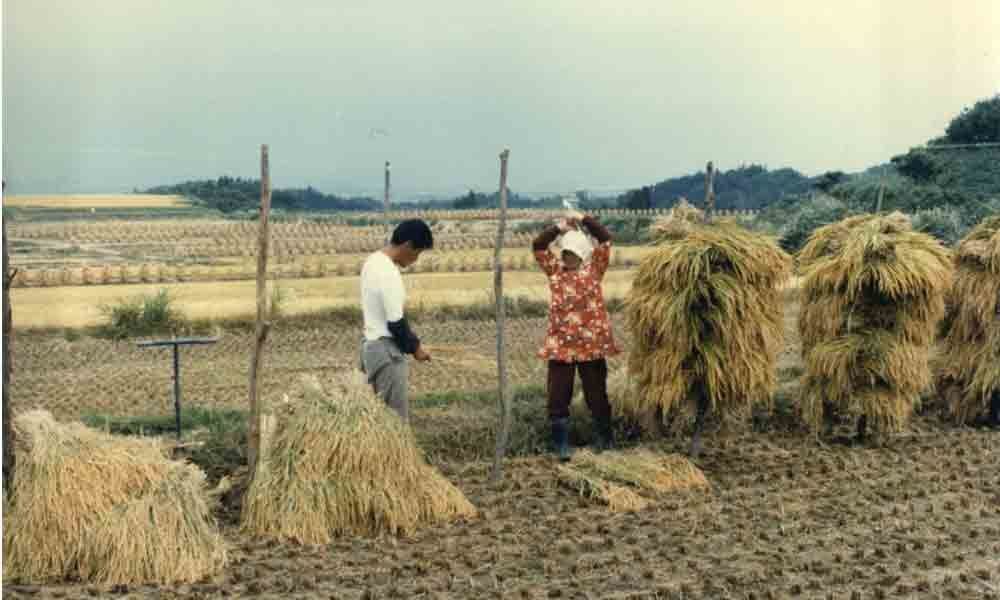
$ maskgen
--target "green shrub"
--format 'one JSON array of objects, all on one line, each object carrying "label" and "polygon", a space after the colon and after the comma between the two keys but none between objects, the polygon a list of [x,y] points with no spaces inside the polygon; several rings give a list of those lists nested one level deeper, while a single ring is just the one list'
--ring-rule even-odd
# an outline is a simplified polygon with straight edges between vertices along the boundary
[{"label": "green shrub", "polygon": [[176,333],[184,324],[183,318],[173,306],[173,299],[165,288],[153,295],[140,295],[121,300],[115,305],[102,305],[98,308],[108,321],[100,328],[100,333],[113,339],[119,339],[163,333]]},{"label": "green shrub", "polygon": [[782,226],[779,242],[782,248],[788,252],[797,252],[805,243],[816,228],[841,220],[850,212],[845,202],[830,196],[820,195],[802,203],[797,210],[790,215],[789,221]]},{"label": "green shrub", "polygon": [[933,236],[947,245],[954,245],[964,236],[968,229],[963,223],[962,215],[960,211],[952,207],[943,207],[935,209],[918,211],[913,215],[912,222],[914,230],[923,232]]}]

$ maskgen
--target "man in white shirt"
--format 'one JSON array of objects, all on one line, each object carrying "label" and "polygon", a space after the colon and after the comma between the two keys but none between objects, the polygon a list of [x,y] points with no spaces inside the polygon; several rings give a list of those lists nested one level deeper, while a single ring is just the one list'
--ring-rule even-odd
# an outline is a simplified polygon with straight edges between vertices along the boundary
[{"label": "man in white shirt", "polygon": [[375,391],[405,422],[409,420],[407,390],[408,366],[405,354],[412,354],[417,361],[428,361],[432,358],[421,346],[419,338],[412,331],[404,315],[405,291],[400,270],[414,263],[422,252],[433,247],[433,237],[430,229],[424,221],[416,219],[401,222],[394,231],[389,244],[366,259],[361,272],[361,299],[364,321],[364,340],[361,352],[361,367]]}]

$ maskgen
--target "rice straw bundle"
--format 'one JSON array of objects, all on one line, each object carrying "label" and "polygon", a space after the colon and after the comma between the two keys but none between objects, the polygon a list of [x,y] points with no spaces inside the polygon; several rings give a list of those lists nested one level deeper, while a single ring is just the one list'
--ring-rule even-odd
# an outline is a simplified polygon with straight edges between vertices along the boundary
[{"label": "rice straw bundle", "polygon": [[561,464],[556,467],[559,481],[577,492],[582,496],[593,499],[608,506],[610,512],[630,512],[644,509],[648,506],[649,501],[627,487],[610,482],[569,464]]},{"label": "rice straw bundle", "polygon": [[557,465],[557,473],[560,481],[587,497],[593,498],[606,505],[614,512],[640,510],[648,505],[649,499],[665,494],[684,490],[708,489],[709,483],[702,472],[684,457],[676,455],[663,456],[646,450],[639,449],[630,451],[593,453],[586,449],[577,452],[572,463]]},{"label": "rice straw bundle", "polygon": [[333,536],[344,534],[375,536],[382,534],[408,534],[425,525],[476,515],[476,510],[456,487],[427,465],[409,427],[384,405],[363,382],[344,378],[329,394],[314,386],[305,390],[301,398],[284,406],[250,486],[243,504],[242,529],[252,535],[313,545],[329,544]]},{"label": "rice straw bundle", "polygon": [[945,291],[950,287],[951,273],[948,251],[931,236],[911,230],[907,217],[896,213],[887,216],[869,215],[855,216],[816,230],[798,256],[802,274],[802,307],[799,322],[804,361],[802,413],[806,423],[817,430],[822,422],[825,407],[866,418],[877,430],[898,431],[909,417],[921,392],[931,384],[928,359],[937,323],[943,315]]},{"label": "rice straw bundle", "polygon": [[197,467],[168,459],[159,440],[113,436],[90,429],[81,424],[58,424],[47,411],[30,411],[16,417],[18,451],[13,492],[5,510],[4,545],[4,578],[35,582],[49,582],[75,578],[94,583],[121,584],[195,582],[220,570],[226,561],[226,547],[211,516],[204,475]]},{"label": "rice straw bundle", "polygon": [[681,199],[670,211],[667,215],[656,219],[650,226],[650,231],[655,237],[665,239],[681,239],[690,232],[694,225],[704,222],[704,211],[689,204],[686,199]]},{"label": "rice straw bundle", "polygon": [[958,422],[968,422],[986,410],[992,398],[1000,393],[1000,216],[992,216],[980,223],[960,242],[955,257],[955,282],[949,296],[950,313],[939,366],[939,388],[949,400],[949,411]]},{"label": "rice straw bundle", "polygon": [[622,398],[614,409],[638,420],[661,409],[664,418],[675,408],[694,407],[700,396],[710,410],[726,414],[745,410],[757,402],[769,404],[777,380],[776,363],[783,339],[782,314],[779,287],[790,275],[791,260],[772,239],[746,230],[730,220],[707,225],[690,222],[687,234],[666,237],[655,250],[641,262],[625,302],[626,321],[635,339],[627,365],[637,391]]}]

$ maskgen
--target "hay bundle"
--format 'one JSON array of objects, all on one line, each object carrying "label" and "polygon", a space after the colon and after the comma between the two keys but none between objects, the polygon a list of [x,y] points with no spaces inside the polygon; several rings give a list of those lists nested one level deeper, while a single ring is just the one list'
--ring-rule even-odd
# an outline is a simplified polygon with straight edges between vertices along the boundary
[{"label": "hay bundle", "polygon": [[314,383],[276,413],[277,424],[266,449],[262,449],[257,470],[243,504],[242,529],[252,535],[315,545],[329,544],[333,536],[344,534],[374,536],[382,534],[409,534],[421,526],[477,514],[461,492],[426,463],[409,427],[384,405],[362,380],[343,380],[329,394]]},{"label": "hay bundle", "polygon": [[728,220],[709,225],[690,223],[688,233],[679,237],[668,236],[640,265],[625,302],[626,322],[636,339],[627,365],[635,380],[636,392],[625,396],[615,407],[618,412],[641,419],[645,415],[660,411],[665,418],[672,410],[708,402],[706,408],[726,414],[748,409],[755,402],[769,403],[776,381],[776,361],[783,341],[782,312],[778,286],[790,275],[791,259],[771,239],[748,231]]},{"label": "hay bundle", "polygon": [[226,548],[210,513],[203,474],[197,467],[168,459],[159,440],[115,437],[75,424],[58,424],[47,411],[31,411],[16,417],[18,451],[13,492],[4,513],[8,520],[3,532],[4,580],[47,582],[76,578],[93,583],[122,584],[195,582],[220,570],[226,561]]},{"label": "hay bundle", "polygon": [[944,308],[944,294],[950,284],[951,269],[947,250],[931,236],[912,231],[905,216],[897,213],[887,216],[865,215],[852,217],[816,230],[799,255],[802,277],[802,308],[799,321],[805,367],[802,408],[804,420],[815,429],[822,423],[824,407],[859,416],[880,431],[896,431],[906,422],[921,392],[931,384],[928,358],[936,327]]},{"label": "hay bundle", "polygon": [[586,449],[577,452],[572,463],[557,465],[557,472],[559,481],[587,497],[606,505],[613,512],[623,512],[644,509],[648,504],[650,499],[677,491],[708,488],[709,484],[703,473],[686,458],[676,455],[659,455],[644,449],[630,451],[593,453]]},{"label": "hay bundle", "polygon": [[688,203],[683,197],[670,211],[667,215],[656,219],[650,226],[650,231],[654,237],[666,239],[680,239],[689,233],[695,225],[704,222],[704,211]]},{"label": "hay bundle", "polygon": [[960,242],[955,257],[955,280],[949,298],[948,328],[944,340],[939,367],[939,388],[949,400],[949,410],[958,422],[968,422],[985,411],[992,397],[1000,393],[1000,215],[986,218]]}]

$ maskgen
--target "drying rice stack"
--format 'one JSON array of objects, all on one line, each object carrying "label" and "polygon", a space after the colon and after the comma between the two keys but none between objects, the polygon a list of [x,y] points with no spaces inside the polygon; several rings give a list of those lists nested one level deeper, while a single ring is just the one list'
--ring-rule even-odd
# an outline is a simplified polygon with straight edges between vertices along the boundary
[{"label": "drying rice stack", "polygon": [[704,211],[688,203],[685,199],[681,199],[666,216],[657,218],[650,226],[650,231],[654,237],[661,239],[679,239],[683,237],[697,224],[704,222]]},{"label": "drying rice stack", "polygon": [[475,515],[476,511],[460,491],[427,464],[414,439],[411,429],[381,402],[364,382],[344,380],[337,382],[328,394],[314,381],[303,390],[300,397],[276,410],[276,428],[262,446],[257,470],[243,503],[242,528],[251,535],[314,545],[328,544],[334,535],[408,534],[422,526]]},{"label": "drying rice stack", "polygon": [[800,253],[802,306],[799,322],[805,367],[802,407],[804,420],[816,430],[823,421],[824,407],[867,418],[868,424],[885,432],[898,431],[908,419],[922,391],[932,383],[928,360],[937,324],[944,312],[944,294],[950,285],[951,267],[947,250],[931,236],[912,231],[908,218],[898,212],[887,216],[867,215],[852,217],[816,230]]},{"label": "drying rice stack", "polygon": [[941,353],[939,389],[949,401],[949,409],[958,422],[966,422],[985,412],[993,395],[1000,394],[1000,216],[993,216],[986,219],[971,231],[959,244],[955,258],[955,281],[950,296],[949,326]]},{"label": "drying rice stack", "polygon": [[776,382],[776,362],[783,341],[782,312],[778,287],[790,276],[791,260],[772,239],[746,230],[730,220],[721,220],[710,225],[701,223],[700,211],[681,208],[660,224],[661,243],[640,264],[625,303],[626,320],[635,340],[627,362],[637,390],[615,406],[617,411],[641,420],[660,410],[664,418],[675,408],[693,407],[699,396],[707,397],[709,411],[723,414],[741,412],[758,402],[769,404]]},{"label": "drying rice stack", "polygon": [[72,579],[105,584],[123,584],[196,582],[222,569],[226,559],[226,548],[211,515],[204,475],[196,466],[168,459],[159,440],[113,436],[76,424],[58,424],[47,411],[29,411],[14,419],[17,432],[16,469],[3,529],[4,579],[39,583]]}]

